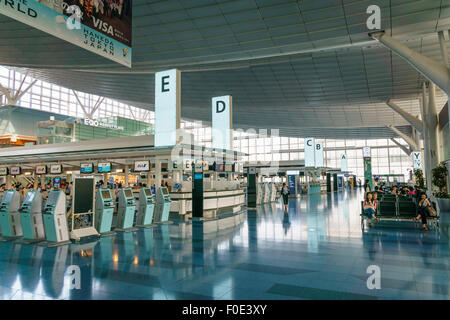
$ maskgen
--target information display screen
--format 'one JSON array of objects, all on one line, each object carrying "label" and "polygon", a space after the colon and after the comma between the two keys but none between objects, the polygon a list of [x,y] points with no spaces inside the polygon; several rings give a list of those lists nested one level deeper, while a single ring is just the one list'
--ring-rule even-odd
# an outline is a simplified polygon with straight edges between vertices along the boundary
[{"label": "information display screen", "polygon": [[8,173],[8,169],[7,167],[3,167],[1,168],[0,169],[0,176],[6,176]]},{"label": "information display screen", "polygon": [[152,192],[151,189],[144,189],[144,192],[147,197],[148,197],[152,196]]},{"label": "information display screen", "polygon": [[54,178],[53,181],[53,185],[55,188],[59,188],[61,183],[61,178]]},{"label": "information display screen", "polygon": [[97,172],[100,173],[106,173],[111,172],[111,163],[107,162],[109,163],[98,163]]},{"label": "information display screen", "polygon": [[10,168],[11,175],[20,175],[21,173],[21,168],[19,167],[11,167],[11,170]]},{"label": "information display screen", "polygon": [[168,195],[169,193],[167,188],[162,188],[162,192],[164,195]]},{"label": "information display screen", "polygon": [[124,192],[126,197],[128,198],[132,198],[133,196],[132,191],[129,189],[125,189]]},{"label": "information display screen", "polygon": [[102,198],[105,199],[111,199],[111,196],[109,191],[105,190],[103,190],[102,192],[101,190]]},{"label": "information display screen", "polygon": [[35,196],[35,193],[33,192],[28,192],[26,195],[26,197],[24,201],[25,202],[32,202]]},{"label": "information display screen", "polygon": [[224,171],[227,172],[231,172],[233,171],[232,166],[232,164],[225,164]]},{"label": "information display screen", "polygon": [[47,166],[43,165],[41,166],[36,166],[36,174],[47,174]]},{"label": "information display screen", "polygon": [[86,174],[91,173],[93,173],[93,164],[91,163],[84,163],[86,164],[81,164],[80,167],[80,173]]},{"label": "information display screen", "polygon": [[53,174],[58,174],[62,173],[62,166],[60,165],[51,165],[50,168],[50,173]]}]

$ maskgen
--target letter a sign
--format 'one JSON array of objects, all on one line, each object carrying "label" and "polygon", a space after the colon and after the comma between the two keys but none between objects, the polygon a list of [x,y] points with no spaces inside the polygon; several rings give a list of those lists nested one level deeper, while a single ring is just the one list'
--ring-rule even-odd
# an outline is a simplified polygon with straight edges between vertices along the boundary
[{"label": "letter a sign", "polygon": [[341,154],[341,171],[348,171],[347,164],[347,155],[345,154]]},{"label": "letter a sign", "polygon": [[232,127],[233,129],[232,120],[232,97],[230,96],[212,97],[212,148],[219,149],[223,149],[232,150]]}]

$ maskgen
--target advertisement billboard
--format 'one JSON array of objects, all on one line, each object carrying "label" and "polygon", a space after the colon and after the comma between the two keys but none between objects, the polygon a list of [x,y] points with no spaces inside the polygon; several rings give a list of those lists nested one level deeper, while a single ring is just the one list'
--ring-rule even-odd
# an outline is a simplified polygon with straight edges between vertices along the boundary
[{"label": "advertisement billboard", "polygon": [[5,5],[0,5],[0,13],[4,15],[78,46],[131,68],[132,42],[132,0],[112,1],[108,0],[27,0],[25,1],[6,1]]}]

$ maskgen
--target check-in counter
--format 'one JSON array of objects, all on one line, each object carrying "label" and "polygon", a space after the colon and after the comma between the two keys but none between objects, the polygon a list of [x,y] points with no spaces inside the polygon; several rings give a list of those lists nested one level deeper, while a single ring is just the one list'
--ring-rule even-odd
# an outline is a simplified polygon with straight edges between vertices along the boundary
[{"label": "check-in counter", "polygon": [[[240,211],[245,202],[245,196],[244,189],[236,189],[234,190],[210,190],[204,191],[204,200],[203,207],[204,205],[205,216],[214,217],[219,213],[232,212],[236,212]],[[182,215],[188,215],[192,213],[192,192],[170,192],[171,202],[171,207],[170,211]]]}]

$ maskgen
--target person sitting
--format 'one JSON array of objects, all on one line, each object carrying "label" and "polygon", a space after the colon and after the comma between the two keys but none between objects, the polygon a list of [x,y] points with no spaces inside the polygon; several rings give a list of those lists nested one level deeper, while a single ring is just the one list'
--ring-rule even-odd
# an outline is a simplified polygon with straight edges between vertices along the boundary
[{"label": "person sitting", "polygon": [[396,195],[398,194],[397,188],[398,187],[394,186],[392,188],[391,194]]},{"label": "person sitting", "polygon": [[423,230],[428,231],[427,224],[427,218],[429,207],[431,207],[431,204],[425,192],[422,192],[420,196],[420,200],[418,206],[418,216],[413,220],[417,222],[417,221],[421,220],[422,224]]},{"label": "person sitting", "polygon": [[368,217],[369,221],[368,222],[369,227],[373,226],[372,225],[371,221],[374,220],[375,222],[379,222],[378,217],[377,219],[375,215],[376,213],[376,201],[374,201],[372,193],[367,193],[366,198],[363,204],[363,210],[364,214]]},{"label": "person sitting", "polygon": [[400,195],[404,197],[406,197],[408,195],[409,191],[408,187],[407,186],[403,186],[405,187],[401,188],[399,196]]},{"label": "person sitting", "polygon": [[408,189],[409,189],[408,195],[412,196],[413,198],[415,196],[415,192],[413,187],[409,187]]}]

